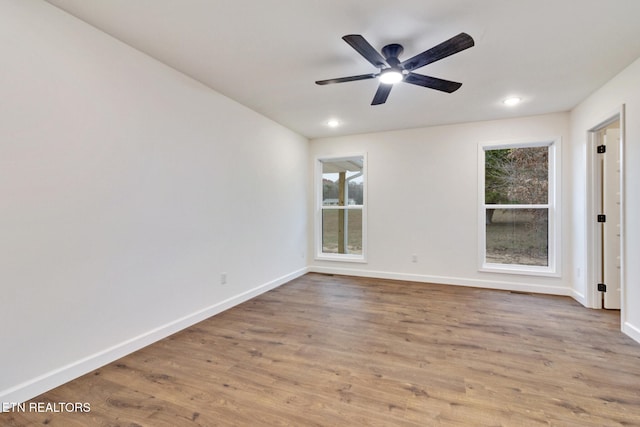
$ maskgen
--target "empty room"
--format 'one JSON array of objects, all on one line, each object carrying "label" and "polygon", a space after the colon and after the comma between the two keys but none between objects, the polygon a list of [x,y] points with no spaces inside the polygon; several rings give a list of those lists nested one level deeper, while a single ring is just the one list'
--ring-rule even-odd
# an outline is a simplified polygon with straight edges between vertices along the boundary
[{"label": "empty room", "polygon": [[640,3],[636,0],[407,0],[403,2],[343,0],[0,0],[0,426],[640,426],[640,153]]}]

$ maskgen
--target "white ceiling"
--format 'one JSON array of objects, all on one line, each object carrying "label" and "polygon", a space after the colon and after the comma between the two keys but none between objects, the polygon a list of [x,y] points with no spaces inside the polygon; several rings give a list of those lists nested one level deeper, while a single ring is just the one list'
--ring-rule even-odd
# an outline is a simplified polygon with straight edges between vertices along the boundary
[{"label": "white ceiling", "polygon": [[[46,0],[90,24],[297,132],[311,138],[567,111],[640,56],[640,0],[410,0],[395,2],[376,0]],[[316,80],[376,72],[374,68],[340,38],[347,34],[362,34],[377,50],[388,43],[401,43],[406,49],[400,60],[407,59],[461,32],[466,32],[476,40],[474,47],[417,70],[421,73],[464,83],[462,88],[452,95],[407,84],[395,85],[385,105],[369,106],[378,85],[376,79],[318,87]],[[507,108],[500,102],[509,95],[519,95],[524,101],[516,108]],[[337,118],[342,125],[334,129],[325,126],[329,118]]]}]

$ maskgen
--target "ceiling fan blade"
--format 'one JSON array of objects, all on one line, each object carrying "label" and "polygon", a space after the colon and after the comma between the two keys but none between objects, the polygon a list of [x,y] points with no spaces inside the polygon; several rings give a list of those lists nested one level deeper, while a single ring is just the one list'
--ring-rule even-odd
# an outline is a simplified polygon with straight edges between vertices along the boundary
[{"label": "ceiling fan blade", "polygon": [[393,86],[392,84],[386,84],[380,83],[382,84],[379,84],[378,88],[371,104],[372,105],[377,105],[384,104],[386,101]]},{"label": "ceiling fan blade", "polygon": [[437,61],[474,46],[474,41],[471,36],[463,32],[443,42],[438,45],[402,62],[401,65],[405,70],[410,71],[420,68],[426,65]]},{"label": "ceiling fan blade", "polygon": [[364,80],[374,78],[379,75],[378,74],[372,73],[367,74],[338,78],[330,79],[318,81],[314,82],[319,85],[325,85],[329,84],[349,82],[353,81]]},{"label": "ceiling fan blade", "polygon": [[462,85],[462,83],[446,80],[414,73],[410,73],[404,78],[404,82],[420,86],[445,92],[451,93],[459,89]]},{"label": "ceiling fan blade", "polygon": [[376,49],[371,46],[362,35],[346,35],[341,38],[347,43],[368,61],[373,65],[378,68],[382,68],[388,65],[386,61]]}]

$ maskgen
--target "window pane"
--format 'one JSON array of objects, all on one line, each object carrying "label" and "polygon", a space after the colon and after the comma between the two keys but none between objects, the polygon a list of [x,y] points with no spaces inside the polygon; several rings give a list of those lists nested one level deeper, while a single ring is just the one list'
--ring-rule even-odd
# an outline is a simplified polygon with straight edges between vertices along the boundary
[{"label": "window pane", "polygon": [[362,255],[362,209],[323,209],[322,214],[322,252],[336,254],[351,254]]},{"label": "window pane", "polygon": [[485,150],[485,204],[548,204],[549,158],[549,146],[541,147],[527,147],[489,150]]},{"label": "window pane", "polygon": [[486,263],[541,266],[548,266],[548,209],[487,209],[486,242]]},{"label": "window pane", "polygon": [[331,160],[326,160],[322,162],[322,202],[323,206],[363,205],[363,157],[354,157],[354,158]]}]

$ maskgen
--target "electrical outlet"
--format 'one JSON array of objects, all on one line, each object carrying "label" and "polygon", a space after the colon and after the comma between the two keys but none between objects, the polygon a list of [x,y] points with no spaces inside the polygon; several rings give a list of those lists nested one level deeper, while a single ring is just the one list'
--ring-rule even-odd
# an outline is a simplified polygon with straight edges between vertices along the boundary
[{"label": "electrical outlet", "polygon": [[227,284],[227,274],[226,272],[222,272],[220,276],[220,284],[225,285],[223,284]]},{"label": "electrical outlet", "polygon": [[411,259],[412,263],[417,263],[418,261],[418,259],[417,254],[412,254]]}]

